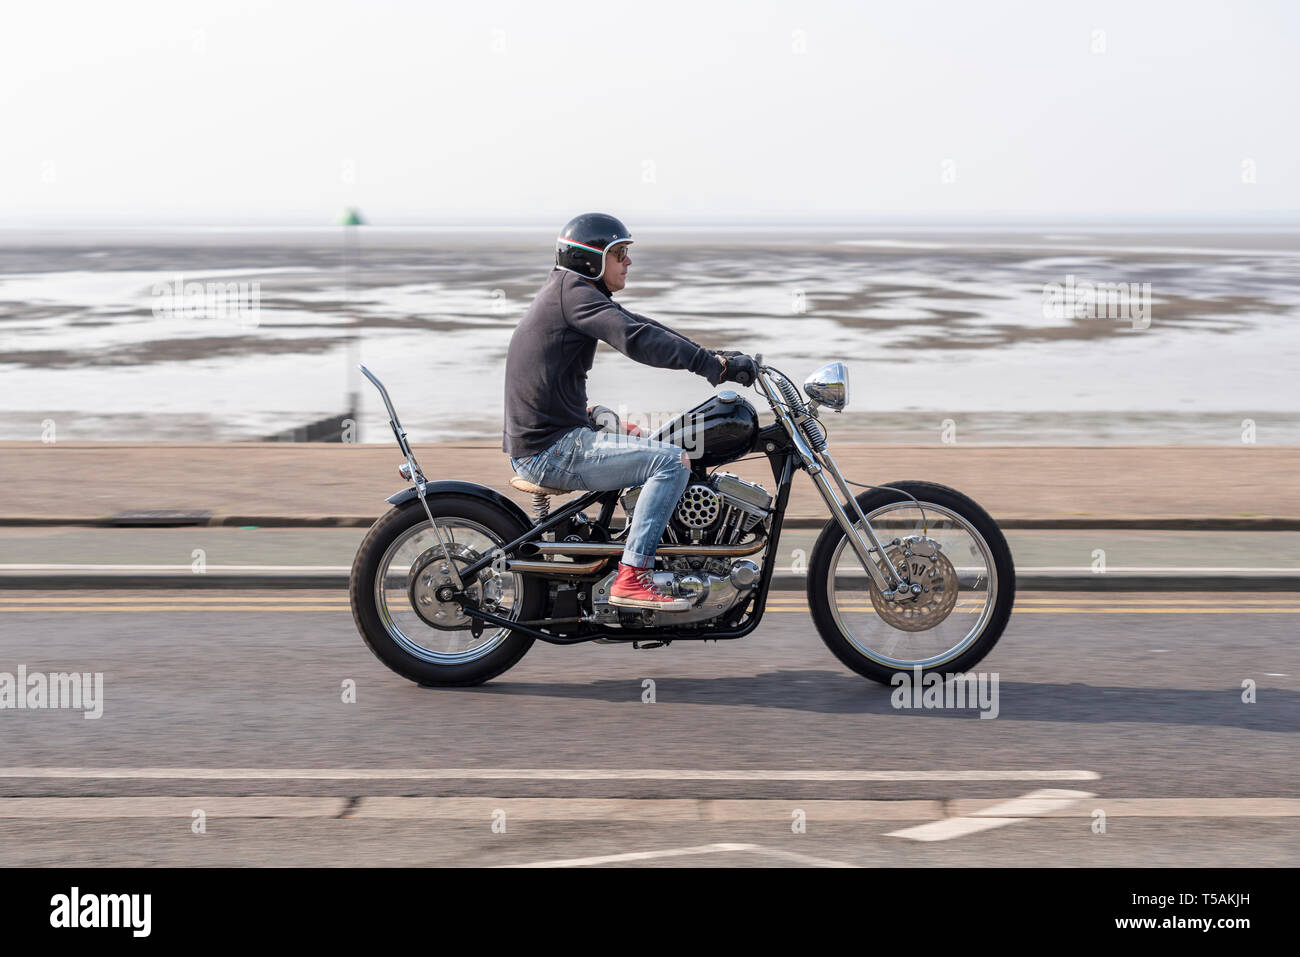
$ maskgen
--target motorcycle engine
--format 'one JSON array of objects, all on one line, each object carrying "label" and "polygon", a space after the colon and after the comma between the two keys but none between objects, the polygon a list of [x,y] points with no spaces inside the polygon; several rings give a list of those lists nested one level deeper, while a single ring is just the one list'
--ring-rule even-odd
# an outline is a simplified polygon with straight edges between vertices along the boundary
[{"label": "motorcycle engine", "polygon": [[[745,481],[731,473],[715,471],[705,483],[694,482],[687,486],[664,532],[662,543],[669,544],[731,545],[740,543],[761,523],[765,524],[771,513],[772,497],[762,486]],[[640,486],[623,495],[622,504],[630,520],[641,491]]]},{"label": "motorcycle engine", "polygon": [[[736,545],[753,540],[752,536],[766,530],[771,514],[772,497],[762,486],[745,481],[732,474],[718,471],[709,476],[707,482],[688,484],[665,530],[660,544]],[[665,592],[692,600],[690,610],[674,612],[645,612],[639,616],[649,625],[684,624],[708,620],[725,613],[757,586],[761,568],[748,558],[677,556],[658,559],[654,580]],[[611,624],[619,622],[619,609],[607,604],[608,591],[616,572],[597,583],[593,593],[593,609],[598,619]],[[641,491],[639,487],[624,495],[621,502],[630,520]]]}]

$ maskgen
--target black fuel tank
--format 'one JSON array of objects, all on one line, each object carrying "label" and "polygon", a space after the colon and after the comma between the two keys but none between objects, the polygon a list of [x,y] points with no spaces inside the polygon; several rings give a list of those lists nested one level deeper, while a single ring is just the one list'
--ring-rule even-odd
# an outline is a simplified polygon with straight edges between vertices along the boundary
[{"label": "black fuel tank", "polygon": [[724,391],[676,417],[653,434],[651,438],[677,445],[687,450],[693,463],[708,467],[730,462],[752,451],[759,428],[758,414],[753,406],[735,392]]}]

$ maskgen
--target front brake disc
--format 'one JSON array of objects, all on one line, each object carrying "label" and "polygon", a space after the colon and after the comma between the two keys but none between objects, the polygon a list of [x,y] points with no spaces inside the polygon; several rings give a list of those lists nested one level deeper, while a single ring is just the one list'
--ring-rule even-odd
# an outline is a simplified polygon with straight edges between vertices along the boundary
[{"label": "front brake disc", "polygon": [[906,543],[888,549],[888,557],[897,569],[906,576],[908,585],[921,584],[921,592],[887,600],[872,580],[870,586],[871,601],[876,612],[886,624],[903,631],[918,632],[934,628],[946,619],[955,607],[959,589],[955,568],[939,548],[932,548],[933,556],[917,554],[905,550]]}]

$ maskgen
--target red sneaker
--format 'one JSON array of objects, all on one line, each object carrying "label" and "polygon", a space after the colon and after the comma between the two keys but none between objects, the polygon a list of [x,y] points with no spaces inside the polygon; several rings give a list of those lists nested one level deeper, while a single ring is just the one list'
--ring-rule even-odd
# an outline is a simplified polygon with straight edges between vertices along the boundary
[{"label": "red sneaker", "polygon": [[653,568],[637,568],[620,562],[617,575],[611,586],[609,604],[622,607],[643,608],[664,611],[687,611],[690,606],[690,600],[683,598],[675,598],[663,592],[653,582]]}]

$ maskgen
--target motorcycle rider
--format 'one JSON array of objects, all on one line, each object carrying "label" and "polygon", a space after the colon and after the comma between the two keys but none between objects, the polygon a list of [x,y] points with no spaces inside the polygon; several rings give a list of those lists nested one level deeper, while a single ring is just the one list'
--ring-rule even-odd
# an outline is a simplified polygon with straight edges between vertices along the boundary
[{"label": "motorcycle rider", "polygon": [[654,555],[661,536],[690,478],[689,458],[680,447],[644,438],[634,426],[615,434],[596,430],[586,395],[586,372],[592,368],[598,339],[634,360],[659,368],[685,369],[706,378],[714,387],[725,380],[751,386],[756,371],[752,358],[736,352],[715,353],[650,318],[634,314],[613,301],[612,295],[625,287],[632,241],[628,228],[613,216],[590,212],[568,221],[557,240],[554,268],[513,334],[507,354],[503,448],[515,473],[539,486],[565,490],[608,490],[642,486],[609,600],[615,606],[685,612],[690,601],[666,594],[653,583]]}]

